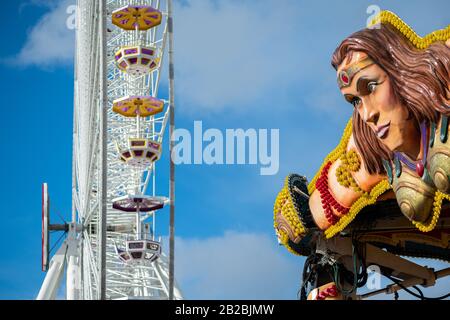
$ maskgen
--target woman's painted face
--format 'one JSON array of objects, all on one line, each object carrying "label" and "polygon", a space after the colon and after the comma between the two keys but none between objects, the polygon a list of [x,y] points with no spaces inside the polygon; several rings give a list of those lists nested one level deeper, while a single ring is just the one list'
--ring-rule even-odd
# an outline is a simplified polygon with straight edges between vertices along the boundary
[{"label": "woman's painted face", "polygon": [[[394,93],[389,78],[384,70],[374,63],[363,65],[368,55],[362,52],[353,52],[350,61],[344,60],[337,70],[338,77],[345,73],[344,80],[348,80],[347,86],[341,87],[341,91],[345,98],[357,111],[363,120],[373,131],[380,141],[392,151],[401,151],[403,145],[412,138],[410,135],[414,129],[414,121],[408,121],[409,111],[399,102]],[[346,72],[356,67],[364,65],[359,71],[353,73],[353,77],[348,77]]]}]

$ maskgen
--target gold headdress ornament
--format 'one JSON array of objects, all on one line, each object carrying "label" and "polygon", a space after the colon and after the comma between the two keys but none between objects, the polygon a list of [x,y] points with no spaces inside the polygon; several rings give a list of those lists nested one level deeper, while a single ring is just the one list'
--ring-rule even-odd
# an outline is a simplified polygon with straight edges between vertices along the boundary
[{"label": "gold headdress ornament", "polygon": [[360,71],[374,64],[373,60],[368,57],[361,61],[353,64],[350,67],[339,72],[338,79],[338,84],[340,89],[350,86],[351,83],[354,76]]},{"label": "gold headdress ornament", "polygon": [[440,41],[447,41],[450,37],[450,25],[443,29],[437,30],[423,37],[418,36],[410,26],[403,21],[395,14],[389,11],[382,11],[369,23],[368,28],[372,27],[377,24],[390,24],[400,32],[418,49],[425,49],[435,42]]}]

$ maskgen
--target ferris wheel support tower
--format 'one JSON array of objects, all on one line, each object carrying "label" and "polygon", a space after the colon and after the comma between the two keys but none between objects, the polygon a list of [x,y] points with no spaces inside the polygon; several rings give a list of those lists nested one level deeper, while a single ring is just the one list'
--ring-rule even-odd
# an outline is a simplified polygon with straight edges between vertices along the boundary
[{"label": "ferris wheel support tower", "polygon": [[[181,293],[174,279],[174,200],[175,194],[174,165],[170,157],[174,143],[169,143],[170,174],[169,181],[169,198],[157,194],[156,164],[163,154],[163,137],[170,118],[170,135],[174,129],[174,90],[172,0],[78,0],[75,66],[73,151],[72,222],[61,225],[50,224],[50,205],[48,187],[45,183],[42,192],[42,269],[47,272],[37,299],[56,299],[65,271],[66,283],[66,298],[70,300],[81,299],[182,299]],[[161,248],[165,246],[156,229],[156,217],[165,205],[170,205],[169,260]],[[158,94],[168,44],[168,101]],[[50,260],[50,232],[66,232],[66,238]]]}]

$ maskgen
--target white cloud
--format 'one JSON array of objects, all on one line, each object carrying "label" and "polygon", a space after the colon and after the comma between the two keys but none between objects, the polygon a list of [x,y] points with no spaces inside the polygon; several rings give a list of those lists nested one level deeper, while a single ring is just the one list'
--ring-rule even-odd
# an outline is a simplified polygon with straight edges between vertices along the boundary
[{"label": "white cloud", "polygon": [[275,89],[277,98],[293,86],[300,71],[300,61],[299,42],[295,40],[299,31],[295,24],[302,15],[295,2],[289,1],[277,2],[275,6],[273,1],[234,1],[218,2],[199,0],[192,0],[182,5],[178,3],[175,12],[175,27],[176,37],[175,46],[177,78],[177,92],[180,102],[195,106],[195,110],[222,111],[226,108],[235,110],[256,102],[276,106],[281,102],[274,97]]},{"label": "white cloud", "polygon": [[27,37],[26,41],[20,52],[14,57],[8,59],[8,62],[18,66],[37,66],[46,68],[58,65],[70,65],[73,61],[75,46],[75,32],[67,27],[67,21],[71,15],[67,12],[67,8],[74,4],[74,0],[51,1],[44,1],[32,1],[27,5],[45,5],[50,7],[50,11],[40,18],[36,25],[33,26]]},{"label": "white cloud", "polygon": [[300,271],[302,259],[295,257],[277,244],[275,236],[271,237],[264,234],[227,232],[222,236],[203,239],[177,238],[176,247],[176,270],[177,280],[186,299],[295,299],[300,282]]}]

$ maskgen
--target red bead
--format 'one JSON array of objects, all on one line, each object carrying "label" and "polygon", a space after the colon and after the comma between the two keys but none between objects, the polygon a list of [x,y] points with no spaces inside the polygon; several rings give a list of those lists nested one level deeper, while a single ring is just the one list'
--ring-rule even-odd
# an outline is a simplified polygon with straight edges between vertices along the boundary
[{"label": "red bead", "polygon": [[423,176],[424,172],[424,164],[423,166],[422,162],[418,162],[416,165],[416,173],[421,177]]}]

